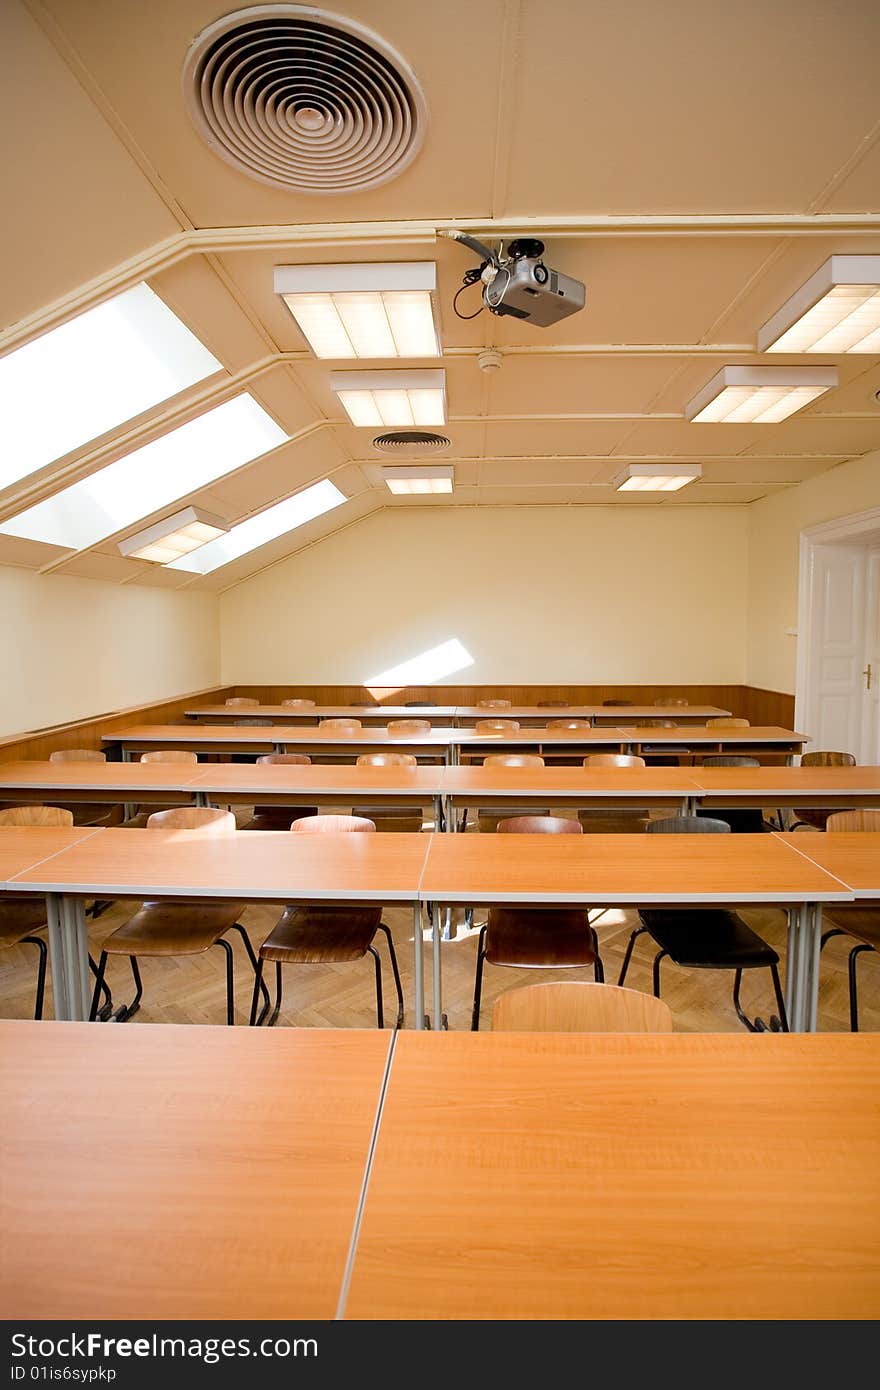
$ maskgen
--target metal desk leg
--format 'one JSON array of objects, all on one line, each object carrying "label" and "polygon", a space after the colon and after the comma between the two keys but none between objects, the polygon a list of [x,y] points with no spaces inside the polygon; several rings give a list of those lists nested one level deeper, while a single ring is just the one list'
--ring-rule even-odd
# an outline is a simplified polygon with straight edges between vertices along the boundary
[{"label": "metal desk leg", "polygon": [[422,925],[422,907],[421,902],[417,900],[413,906],[414,973],[415,1019],[415,1029],[420,1030],[425,1029],[424,1000],[424,971]]},{"label": "metal desk leg", "polygon": [[442,1012],[442,988],[441,929],[440,925],[441,917],[441,911],[451,913],[452,909],[442,909],[440,904],[434,902],[432,913],[432,984],[433,1000],[432,1025],[435,1030],[440,1030],[446,1026],[446,1021]]},{"label": "metal desk leg", "polygon": [[195,807],[208,807],[210,804],[208,797],[208,793],[204,791],[195,791]]},{"label": "metal desk leg", "polygon": [[88,961],[88,950],[84,900],[50,893],[47,897],[47,918],[49,931],[55,1019],[61,1021],[87,1021],[91,997]]},{"label": "metal desk leg", "polygon": [[786,975],[786,1004],[791,1032],[816,1032],[821,918],[821,912],[816,904],[803,904],[789,911],[789,942]]},{"label": "metal desk leg", "polygon": [[121,747],[120,753],[121,761],[129,764],[132,760],[131,750],[123,744]]}]

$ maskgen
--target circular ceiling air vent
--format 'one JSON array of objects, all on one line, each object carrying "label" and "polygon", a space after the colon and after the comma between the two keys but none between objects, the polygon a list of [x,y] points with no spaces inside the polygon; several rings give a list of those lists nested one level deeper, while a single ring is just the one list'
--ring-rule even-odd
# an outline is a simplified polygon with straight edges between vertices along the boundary
[{"label": "circular ceiling air vent", "polygon": [[192,43],[183,66],[184,100],[197,129],[211,147],[238,170],[271,185],[306,193],[347,193],[368,189],[392,179],[412,161],[424,138],[427,110],[422,90],[409,66],[382,38],[354,20],[301,5],[261,5],[234,12],[204,29]]},{"label": "circular ceiling air vent", "polygon": [[373,440],[373,447],[382,452],[398,456],[421,455],[436,452],[450,447],[450,440],[446,436],[436,433],[417,430],[396,430],[376,436]]}]

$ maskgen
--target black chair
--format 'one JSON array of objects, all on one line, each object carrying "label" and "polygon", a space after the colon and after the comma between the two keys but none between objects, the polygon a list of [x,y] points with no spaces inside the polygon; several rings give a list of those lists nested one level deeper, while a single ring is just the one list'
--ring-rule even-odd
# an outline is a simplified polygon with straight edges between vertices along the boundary
[{"label": "black chair", "polygon": [[[737,1015],[749,1032],[769,1031],[761,1017],[750,1020],[739,1003],[742,974],[745,969],[770,969],[779,1014],[770,1017],[770,1031],[789,1031],[783,996],[778,971],[779,957],[775,950],[747,925],[737,913],[725,909],[699,908],[641,909],[639,915],[642,925],[631,934],[618,981],[623,986],[637,937],[647,932],[660,948],[653,961],[653,994],[660,998],[660,963],[667,957],[678,966],[694,969],[723,969],[735,971],[733,1001]],[[696,817],[671,817],[649,823],[647,830],[654,833],[731,833],[727,821]]]},{"label": "black chair", "polygon": [[[708,811],[697,811],[699,817],[725,821],[733,833],[759,833],[770,832],[774,827],[766,823],[760,808],[744,807],[714,808]],[[702,767],[760,767],[760,761],[755,758],[731,755],[722,755],[703,758]]]}]

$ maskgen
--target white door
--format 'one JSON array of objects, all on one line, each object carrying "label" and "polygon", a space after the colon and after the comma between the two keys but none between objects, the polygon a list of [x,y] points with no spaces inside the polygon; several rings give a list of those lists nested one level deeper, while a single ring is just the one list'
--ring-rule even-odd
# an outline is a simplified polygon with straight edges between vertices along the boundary
[{"label": "white door", "polygon": [[807,684],[810,695],[805,732],[811,735],[811,747],[820,750],[848,751],[862,761],[862,727],[866,629],[865,595],[866,585],[866,551],[860,546],[817,545],[813,551],[812,590],[812,618],[810,638],[810,677]]},{"label": "white door", "polygon": [[864,656],[862,664],[862,688],[861,751],[860,762],[873,765],[880,763],[880,547],[870,547],[865,558],[865,606],[866,614]]}]

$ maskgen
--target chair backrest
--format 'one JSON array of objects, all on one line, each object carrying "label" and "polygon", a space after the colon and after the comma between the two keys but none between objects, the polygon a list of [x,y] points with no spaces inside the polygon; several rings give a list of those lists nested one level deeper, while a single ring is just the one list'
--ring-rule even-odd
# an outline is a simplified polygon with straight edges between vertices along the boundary
[{"label": "chair backrest", "polygon": [[546,815],[528,815],[504,818],[498,822],[497,833],[530,834],[583,834],[583,828],[578,820]]},{"label": "chair backrest", "polygon": [[545,766],[545,761],[542,755],[527,753],[520,754],[498,754],[485,756],[482,766],[531,767]]},{"label": "chair backrest", "polygon": [[230,811],[217,808],[188,806],[173,808],[152,813],[147,819],[147,828],[166,830],[184,830],[205,835],[222,835],[234,833],[236,829],[235,815]]},{"label": "chair backrest", "polygon": [[386,726],[388,734],[394,736],[403,736],[430,733],[432,726],[430,720],[417,719],[399,719],[389,721]]},{"label": "chair backrest", "polygon": [[689,703],[688,699],[681,698],[659,697],[653,701],[654,706],[667,707],[687,707]]},{"label": "chair backrest", "polygon": [[850,832],[857,831],[880,832],[880,810],[873,809],[860,809],[836,812],[828,816],[826,823],[826,831],[835,832]]},{"label": "chair backrest", "polygon": [[417,766],[417,757],[413,754],[398,752],[367,753],[359,755],[356,760],[357,765],[368,766]]},{"label": "chair backrest", "polygon": [[226,706],[243,707],[259,707],[260,703],[260,699],[249,697],[228,697],[225,702]]},{"label": "chair backrest", "polygon": [[675,719],[665,719],[655,718],[653,719],[641,720],[637,721],[635,727],[642,728],[681,728]]},{"label": "chair backrest", "polygon": [[49,757],[49,761],[54,763],[71,762],[106,762],[106,754],[102,751],[91,749],[63,749],[53,751]]},{"label": "chair backrest", "polygon": [[196,752],[184,750],[164,749],[162,750],[155,750],[143,753],[140,758],[140,763],[156,763],[161,764],[179,763],[196,764],[198,759]]},{"label": "chair backrest", "polygon": [[301,753],[285,753],[281,754],[273,753],[260,755],[256,759],[256,765],[280,764],[295,765],[311,765],[311,756]]},{"label": "chair backrest", "polygon": [[747,718],[731,717],[717,717],[706,720],[706,727],[732,728],[745,727],[750,727],[750,722]]},{"label": "chair backrest", "polygon": [[587,982],[557,982],[525,986],[505,991],[495,1001],[491,1024],[493,1031],[621,1032],[673,1032],[672,1013],[663,1001],[641,991],[612,985]]},{"label": "chair backrest", "polygon": [[232,723],[237,727],[273,727],[273,720],[269,718],[243,718],[241,719],[235,719]]},{"label": "chair backrest", "polygon": [[537,708],[569,708],[569,702],[562,700],[540,700],[536,702]]},{"label": "chair backrest", "polygon": [[856,759],[852,753],[832,751],[811,751],[801,755],[800,766],[818,766],[839,767],[856,765]]},{"label": "chair backrest", "polygon": [[601,753],[586,756],[583,760],[583,767],[597,766],[630,767],[646,767],[645,759],[641,756],[609,753]]},{"label": "chair backrest", "polygon": [[71,811],[60,807],[36,805],[13,807],[0,811],[0,827],[45,827],[60,828],[72,826],[74,818]]},{"label": "chair backrest", "polygon": [[516,732],[521,728],[518,721],[511,719],[487,719],[476,721],[475,732],[479,734],[485,734],[509,732]]},{"label": "chair backrest", "polygon": [[725,821],[716,818],[692,816],[674,816],[661,819],[649,821],[646,827],[647,832],[654,833],[671,833],[675,834],[698,833],[706,834],[713,833],[731,833],[731,826]]},{"label": "chair backrest", "polygon": [[319,722],[319,726],[334,729],[354,731],[362,729],[363,725],[360,719],[352,717],[333,717],[329,718],[322,718]]},{"label": "chair backrest", "polygon": [[607,699],[602,702],[603,707],[626,707],[631,706],[635,703],[629,700],[621,699]]},{"label": "chair backrest", "polygon": [[317,705],[314,700],[306,698],[289,698],[281,701],[281,707],[295,709],[308,709],[313,708]]},{"label": "chair backrest", "polygon": [[326,814],[304,817],[293,822],[290,828],[291,832],[305,834],[375,832],[376,828],[374,821],[364,817],[345,815]]},{"label": "chair backrest", "polygon": [[484,699],[476,701],[476,707],[481,709],[496,710],[511,708],[513,702],[509,699],[500,698],[498,699]]},{"label": "chair backrest", "polygon": [[417,700],[409,700],[404,702],[405,707],[410,708],[435,708],[437,702]]},{"label": "chair backrest", "polygon": [[588,729],[592,727],[590,719],[581,718],[574,718],[568,719],[560,718],[548,721],[546,727],[548,731],[556,729],[576,730]]},{"label": "chair backrest", "polygon": [[759,759],[744,756],[730,755],[723,755],[703,758],[701,766],[706,767],[757,767],[761,766]]}]

